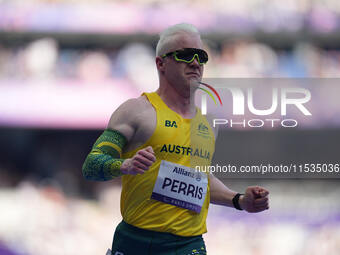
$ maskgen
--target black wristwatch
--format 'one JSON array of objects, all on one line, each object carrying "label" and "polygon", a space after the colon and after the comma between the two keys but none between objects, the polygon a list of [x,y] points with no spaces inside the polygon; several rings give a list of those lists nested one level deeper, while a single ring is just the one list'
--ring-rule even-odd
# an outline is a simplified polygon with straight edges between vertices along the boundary
[{"label": "black wristwatch", "polygon": [[245,194],[243,194],[238,193],[233,197],[232,202],[234,206],[237,210],[244,210],[240,207],[239,200],[240,196],[243,195]]}]

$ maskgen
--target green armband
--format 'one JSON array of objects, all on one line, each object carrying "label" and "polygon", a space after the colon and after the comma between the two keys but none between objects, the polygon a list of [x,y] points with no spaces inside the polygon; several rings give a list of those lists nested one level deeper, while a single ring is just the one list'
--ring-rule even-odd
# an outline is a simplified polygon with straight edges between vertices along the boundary
[{"label": "green armband", "polygon": [[106,129],[102,134],[97,140],[93,146],[91,151],[87,157],[83,165],[82,171],[85,178],[90,180],[103,181],[109,180],[122,175],[120,168],[124,160],[125,159],[121,159],[123,147],[127,144],[127,139],[119,132],[114,130]]}]

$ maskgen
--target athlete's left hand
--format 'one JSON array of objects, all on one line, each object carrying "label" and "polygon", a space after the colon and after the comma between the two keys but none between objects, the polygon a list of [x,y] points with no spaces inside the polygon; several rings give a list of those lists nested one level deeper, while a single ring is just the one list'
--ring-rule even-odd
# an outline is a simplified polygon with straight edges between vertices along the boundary
[{"label": "athlete's left hand", "polygon": [[240,196],[239,201],[239,203],[242,209],[246,210],[247,212],[254,213],[263,211],[269,209],[269,199],[268,194],[269,196],[269,191],[261,187],[257,186],[251,186],[246,189],[246,190],[244,195]]}]

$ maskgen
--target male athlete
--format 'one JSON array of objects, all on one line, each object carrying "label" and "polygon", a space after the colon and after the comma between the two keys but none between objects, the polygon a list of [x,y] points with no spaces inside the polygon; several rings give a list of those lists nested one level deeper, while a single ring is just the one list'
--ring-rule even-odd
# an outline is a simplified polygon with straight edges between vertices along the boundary
[{"label": "male athlete", "polygon": [[[122,175],[121,211],[123,220],[117,227],[114,236],[111,255],[118,255],[168,255],[207,254],[202,234],[206,232],[206,220],[209,202],[251,212],[260,212],[269,208],[267,190],[256,186],[247,188],[243,195],[229,189],[224,184],[211,174],[194,171],[193,166],[210,165],[214,151],[216,132],[194,104],[193,95],[189,88],[201,81],[205,64],[208,60],[208,56],[203,47],[200,35],[196,28],[188,24],[179,24],[168,28],[162,32],[156,50],[155,61],[159,76],[159,87],[156,92],[144,94],[138,98],[126,101],[113,113],[107,128],[97,140],[83,165],[83,173],[86,179],[100,181],[110,180]],[[197,130],[199,126],[204,128],[204,135],[190,131]]]}]

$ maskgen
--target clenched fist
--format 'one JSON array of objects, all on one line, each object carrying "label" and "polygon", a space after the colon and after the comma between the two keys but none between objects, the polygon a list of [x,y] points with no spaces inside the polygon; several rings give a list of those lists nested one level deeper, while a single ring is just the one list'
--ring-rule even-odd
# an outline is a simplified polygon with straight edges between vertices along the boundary
[{"label": "clenched fist", "polygon": [[133,157],[125,160],[121,166],[121,170],[123,174],[128,174],[133,175],[142,174],[147,170],[148,170],[151,165],[155,162],[156,158],[154,154],[154,152],[151,146],[149,146],[145,148],[138,151],[137,152]]},{"label": "clenched fist", "polygon": [[269,196],[269,191],[261,187],[257,186],[251,186],[246,189],[246,190],[244,195],[240,197],[239,202],[240,205],[242,209],[246,210],[247,212],[254,213],[263,211],[269,209],[269,201],[268,194]]}]

